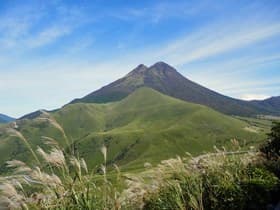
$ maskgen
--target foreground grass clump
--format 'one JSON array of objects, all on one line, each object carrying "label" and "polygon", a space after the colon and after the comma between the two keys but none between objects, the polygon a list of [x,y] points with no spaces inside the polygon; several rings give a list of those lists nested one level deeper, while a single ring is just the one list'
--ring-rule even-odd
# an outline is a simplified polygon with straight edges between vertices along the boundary
[{"label": "foreground grass clump", "polygon": [[1,192],[0,205],[0,209],[78,209],[120,209],[117,192],[110,182],[107,178],[106,168],[107,156],[107,150],[104,145],[101,149],[101,153],[103,154],[104,162],[99,168],[100,173],[96,173],[96,168],[91,170],[89,169],[85,160],[74,153],[66,134],[61,126],[52,117],[45,113],[46,117],[41,119],[49,122],[63,134],[67,150],[65,150],[53,139],[48,137],[44,137],[45,143],[45,147],[48,148],[48,152],[40,147],[34,152],[28,141],[21,133],[13,129],[7,130],[10,134],[17,137],[22,140],[35,160],[29,164],[18,160],[7,161],[7,167],[12,170],[11,175],[0,178],[0,188]]},{"label": "foreground grass clump", "polygon": [[[31,167],[23,162],[15,160],[8,161],[8,167],[13,168],[13,175],[1,177],[1,208],[12,209],[171,209],[192,209],[196,210],[209,209],[266,209],[267,205],[271,203],[272,194],[279,190],[279,179],[273,174],[259,164],[259,155],[255,152],[244,152],[240,151],[232,152],[221,151],[196,157],[187,156],[183,158],[179,157],[163,161],[156,167],[146,164],[147,169],[140,173],[126,175],[126,186],[120,194],[114,185],[109,182],[107,178],[105,164],[100,167],[103,175],[99,175],[89,171],[85,161],[72,155],[64,155],[63,151],[56,146],[52,146],[49,153],[40,148],[37,149],[38,159],[41,164]],[[105,163],[107,150],[103,146],[102,151]]]},{"label": "foreground grass clump", "polygon": [[48,154],[40,148],[36,149],[38,153],[43,160],[42,164],[31,167],[25,163],[17,160],[8,161],[7,166],[14,169],[12,175],[1,178],[2,183],[0,187],[2,196],[1,199],[1,209],[5,208],[10,209],[119,209],[119,206],[117,198],[117,193],[111,183],[107,180],[106,173],[106,168],[103,164],[101,167],[103,174],[101,181],[94,181],[97,175],[94,175],[93,172],[88,170],[86,162],[82,159],[69,155],[65,156],[62,150],[53,146]]},{"label": "foreground grass clump", "polygon": [[260,158],[256,152],[243,152],[239,151],[233,152],[218,151],[217,153],[208,154],[193,158],[181,158],[171,159],[163,162],[155,168],[147,170],[136,177],[134,176],[128,182],[129,188],[124,191],[129,195],[128,204],[131,209],[190,209],[200,210],[205,209],[266,209],[267,205],[273,202],[271,198],[273,194],[279,190],[279,179],[272,173],[256,164]]},{"label": "foreground grass clump", "polygon": [[[271,203],[272,194],[279,190],[279,179],[266,169],[258,164],[260,157],[254,152],[244,152],[240,151],[232,152],[221,151],[196,157],[187,156],[183,158],[179,157],[163,161],[156,167],[146,164],[147,169],[140,173],[126,175],[126,186],[120,194],[115,187],[107,178],[105,165],[101,165],[102,176],[89,171],[84,160],[71,155],[66,155],[57,146],[52,146],[49,154],[40,148],[37,149],[38,158],[41,164],[31,167],[24,163],[16,160],[8,161],[8,166],[15,170],[12,175],[1,178],[1,209],[167,209],[174,210],[192,209],[196,210],[209,209],[266,209],[267,205]],[[103,146],[102,150],[105,164],[107,150]]]}]

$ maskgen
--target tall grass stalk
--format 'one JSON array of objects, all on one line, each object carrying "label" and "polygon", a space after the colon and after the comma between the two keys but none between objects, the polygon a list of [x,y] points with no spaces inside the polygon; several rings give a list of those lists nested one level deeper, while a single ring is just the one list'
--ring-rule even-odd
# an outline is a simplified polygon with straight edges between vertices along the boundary
[{"label": "tall grass stalk", "polygon": [[23,142],[26,146],[27,148],[31,153],[34,159],[36,160],[37,164],[41,164],[40,163],[39,159],[34,151],[28,141],[23,135],[23,134],[16,130],[12,128],[9,128],[7,131],[10,135],[18,138],[23,141]]},{"label": "tall grass stalk", "polygon": [[[73,154],[66,154],[65,149],[60,147],[58,142],[49,137],[43,137],[45,143],[49,148],[48,152],[40,147],[35,151],[32,149],[27,140],[19,131],[13,130],[9,130],[10,134],[14,135],[24,141],[37,163],[31,166],[21,161],[17,160],[7,161],[7,166],[13,170],[12,174],[4,177],[0,177],[0,189],[1,193],[0,202],[0,209],[76,209],[120,209],[120,203],[118,200],[118,194],[107,179],[106,165],[107,159],[107,149],[104,145],[101,149],[103,155],[104,161],[101,167],[103,174],[103,180],[101,184],[98,179],[99,175],[93,170],[89,170],[86,161],[82,158]],[[57,123],[56,127],[67,137],[62,127]]]}]

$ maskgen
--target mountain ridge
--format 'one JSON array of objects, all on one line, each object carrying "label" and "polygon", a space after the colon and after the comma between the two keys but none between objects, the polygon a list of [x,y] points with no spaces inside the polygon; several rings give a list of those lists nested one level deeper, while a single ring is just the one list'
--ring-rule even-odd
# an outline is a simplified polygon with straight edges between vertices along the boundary
[{"label": "mountain ridge", "polygon": [[15,120],[16,119],[11,117],[0,113],[0,123],[7,123],[11,122]]},{"label": "mountain ridge", "polygon": [[104,103],[118,101],[126,97],[138,88],[145,86],[156,90],[164,94],[190,102],[205,105],[223,113],[231,115],[251,116],[261,114],[267,114],[280,115],[280,104],[279,100],[269,99],[262,101],[246,101],[229,97],[202,86],[186,78],[182,75],[173,67],[163,62],[158,62],[149,67],[142,64],[139,65],[125,76],[89,94],[82,98],[73,100],[69,103],[85,102],[83,103]]},{"label": "mountain ridge", "polygon": [[274,109],[278,109],[277,108],[279,109],[280,103],[280,96],[273,96],[266,99],[262,100],[252,100],[251,103],[257,104],[261,104],[261,105],[270,107]]}]

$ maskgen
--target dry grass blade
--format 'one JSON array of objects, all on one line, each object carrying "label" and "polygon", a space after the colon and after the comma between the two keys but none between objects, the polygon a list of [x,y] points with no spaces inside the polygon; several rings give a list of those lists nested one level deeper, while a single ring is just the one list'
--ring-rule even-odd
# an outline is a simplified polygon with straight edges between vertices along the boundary
[{"label": "dry grass blade", "polygon": [[53,166],[58,167],[66,167],[66,164],[65,157],[62,151],[56,148],[52,148],[49,154],[45,152],[42,148],[38,147],[37,150],[38,154],[40,154],[45,161]]},{"label": "dry grass blade", "polygon": [[103,154],[104,162],[106,165],[107,159],[107,148],[104,144],[101,148],[101,153]]},{"label": "dry grass blade", "polygon": [[70,146],[70,143],[66,134],[62,126],[58,123],[54,117],[53,117],[48,113],[42,110],[41,109],[42,114],[41,117],[40,117],[35,120],[41,121],[45,121],[49,123],[54,127],[60,131],[63,136],[64,140],[66,141],[66,145],[69,146]]},{"label": "dry grass blade", "polygon": [[33,170],[23,162],[18,160],[10,160],[12,161],[7,161],[6,163],[8,168],[15,168],[15,173],[29,172]]},{"label": "dry grass blade", "polygon": [[37,162],[39,165],[40,163],[40,162],[37,156],[33,150],[27,139],[18,131],[14,129],[9,128],[7,131],[10,135],[18,138],[22,140],[29,150]]}]

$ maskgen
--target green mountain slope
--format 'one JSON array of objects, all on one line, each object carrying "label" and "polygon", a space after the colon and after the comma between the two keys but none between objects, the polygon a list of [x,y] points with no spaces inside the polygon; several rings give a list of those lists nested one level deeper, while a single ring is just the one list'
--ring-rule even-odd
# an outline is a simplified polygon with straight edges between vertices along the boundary
[{"label": "green mountain slope", "polygon": [[[241,143],[254,144],[264,138],[264,131],[253,132],[247,128],[248,124],[244,122],[217,112],[207,107],[187,102],[164,95],[152,89],[143,87],[137,90],[127,97],[118,102],[103,104],[95,104],[77,103],[68,105],[52,114],[55,118],[63,127],[70,140],[81,156],[85,157],[91,165],[101,163],[102,159],[99,149],[104,143],[108,148],[108,159],[109,163],[116,163],[126,168],[133,167],[142,166],[144,162],[149,162],[156,163],[162,160],[189,152],[193,154],[199,154],[203,152],[212,150],[214,145],[221,146],[229,144],[231,138],[239,139]],[[63,138],[58,129],[46,122],[34,119],[23,119],[18,121],[18,125],[21,132],[26,136],[33,148],[38,145],[42,146],[44,141],[39,136],[46,136],[53,137],[65,145]],[[0,135],[0,164],[9,159],[18,159],[29,160],[31,157],[23,142],[16,137],[9,138],[3,131]]]},{"label": "green mountain slope", "polygon": [[98,90],[93,92],[82,98],[73,101],[70,103],[76,103],[80,102],[87,103],[100,103],[117,101],[122,99],[140,87],[149,87],[166,95],[190,102],[205,105],[225,114],[245,116],[252,116],[262,114],[280,115],[280,100],[272,99],[264,101],[245,101],[225,96],[202,86],[186,78],[169,65],[163,62],[159,62],[149,67],[141,64],[124,77]]}]

